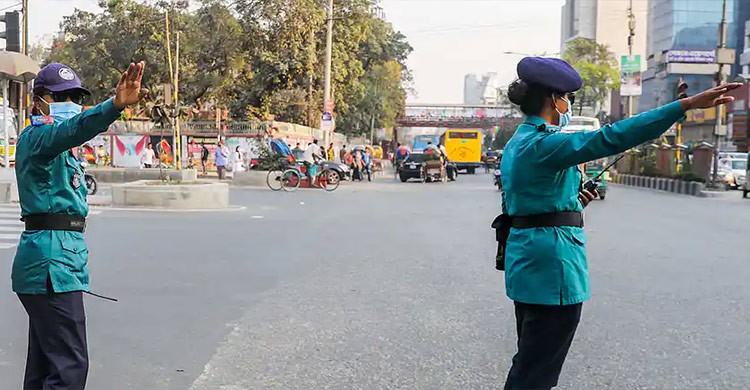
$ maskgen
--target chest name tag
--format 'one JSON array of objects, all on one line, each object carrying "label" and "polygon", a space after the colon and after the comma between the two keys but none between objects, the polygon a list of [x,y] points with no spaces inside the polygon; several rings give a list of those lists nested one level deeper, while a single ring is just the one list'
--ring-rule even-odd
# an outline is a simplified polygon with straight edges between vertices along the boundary
[{"label": "chest name tag", "polygon": [[77,172],[72,176],[71,181],[71,186],[75,189],[77,189],[81,187],[82,183],[82,178],[80,173],[78,172]]},{"label": "chest name tag", "polygon": [[49,116],[42,116],[36,115],[38,116],[32,116],[31,119],[31,125],[34,126],[41,126],[54,123],[54,121],[53,117]]}]

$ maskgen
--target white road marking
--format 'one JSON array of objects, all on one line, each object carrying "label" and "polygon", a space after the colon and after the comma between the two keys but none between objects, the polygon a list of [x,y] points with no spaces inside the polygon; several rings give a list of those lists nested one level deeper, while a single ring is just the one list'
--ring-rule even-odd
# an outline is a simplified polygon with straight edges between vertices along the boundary
[{"label": "white road marking", "polygon": [[136,212],[153,212],[176,213],[185,213],[208,212],[214,213],[215,212],[230,212],[243,211],[248,208],[245,206],[231,206],[230,204],[229,208],[221,209],[173,209],[153,208],[121,207],[107,207],[106,210],[109,211]]},{"label": "white road marking", "polygon": [[[17,246],[21,235],[24,230],[24,225],[22,221],[20,221],[21,213],[20,206],[16,203],[4,203],[0,205],[0,250],[13,248]],[[104,209],[93,209],[89,211],[89,216],[101,214]]]},{"label": "white road marking", "polygon": [[0,226],[0,232],[17,232],[21,233],[24,230],[22,226]]}]

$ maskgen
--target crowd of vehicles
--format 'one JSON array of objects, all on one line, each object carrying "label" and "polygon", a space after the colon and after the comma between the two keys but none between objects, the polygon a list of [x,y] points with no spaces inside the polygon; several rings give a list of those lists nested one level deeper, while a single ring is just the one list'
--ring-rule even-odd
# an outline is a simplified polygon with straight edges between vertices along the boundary
[{"label": "crowd of vehicles", "polygon": [[748,153],[736,152],[720,152],[718,158],[718,175],[723,181],[726,190],[743,190],[743,197],[747,197],[748,189],[747,179],[748,171]]},{"label": "crowd of vehicles", "polygon": [[426,149],[430,144],[437,145],[440,140],[440,137],[436,135],[417,135],[414,139],[413,144],[411,150],[414,153],[420,153]]},{"label": "crowd of vehicles", "polygon": [[326,168],[323,164],[306,164],[298,160],[285,142],[278,140],[272,140],[270,144],[272,150],[278,157],[278,162],[276,167],[268,172],[266,179],[266,183],[271,190],[278,191],[282,190],[287,192],[296,191],[304,182],[310,187],[320,188],[328,191],[333,191],[337,189],[342,178],[336,170]]},{"label": "crowd of vehicles", "polygon": [[[455,164],[449,159],[440,160],[432,157],[428,151],[431,149],[427,148],[424,153],[412,153],[399,164],[396,168],[397,176],[401,182],[406,182],[411,179],[416,179],[423,183],[428,182],[439,181],[443,182],[450,181],[455,181],[457,178],[458,170]],[[433,153],[439,153],[439,150],[433,146]]]}]

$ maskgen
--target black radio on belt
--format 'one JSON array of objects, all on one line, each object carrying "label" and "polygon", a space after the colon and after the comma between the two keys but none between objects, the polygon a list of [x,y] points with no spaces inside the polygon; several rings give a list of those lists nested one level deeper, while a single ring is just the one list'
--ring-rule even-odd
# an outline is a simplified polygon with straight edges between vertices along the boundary
[{"label": "black radio on belt", "polygon": [[25,230],[28,231],[50,230],[73,231],[84,233],[87,220],[84,217],[65,214],[33,214],[31,215],[24,216],[20,219],[25,223]]}]

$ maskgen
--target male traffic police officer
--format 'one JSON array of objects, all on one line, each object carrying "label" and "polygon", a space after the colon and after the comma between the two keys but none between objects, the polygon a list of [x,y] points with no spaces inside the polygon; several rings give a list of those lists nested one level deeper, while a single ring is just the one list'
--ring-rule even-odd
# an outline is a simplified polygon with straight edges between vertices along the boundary
[{"label": "male traffic police officer", "polygon": [[577,165],[621,152],[649,140],[657,138],[690,109],[712,107],[734,100],[722,95],[742,84],[728,84],[615,123],[592,132],[563,133],[558,131],[569,122],[574,98],[573,92],[582,87],[581,76],[564,60],[549,58],[527,57],[520,61],[517,68],[519,78],[509,86],[508,96],[526,115],[525,121],[506,145],[502,161],[503,209],[510,217],[510,230],[505,249],[506,293],[514,302],[519,346],[506,381],[505,389],[549,389],[556,386],[560,372],[580,319],[582,303],[590,298],[582,210],[596,195],[581,188],[582,176]]},{"label": "male traffic police officer", "polygon": [[86,198],[87,192],[81,166],[70,150],[86,142],[105,130],[118,118],[125,107],[138,102],[147,92],[140,88],[144,67],[142,63],[131,65],[122,75],[114,97],[84,112],[80,104],[89,92],[83,88],[77,75],[67,66],[57,63],[50,64],[41,70],[34,81],[34,114],[31,125],[20,134],[16,150],[16,171],[22,218],[25,224],[12,268],[12,285],[29,317],[29,336],[24,389],[81,389],[85,387],[88,369],[88,357],[84,310],[82,292],[89,291],[88,251],[83,234],[88,208]]}]

